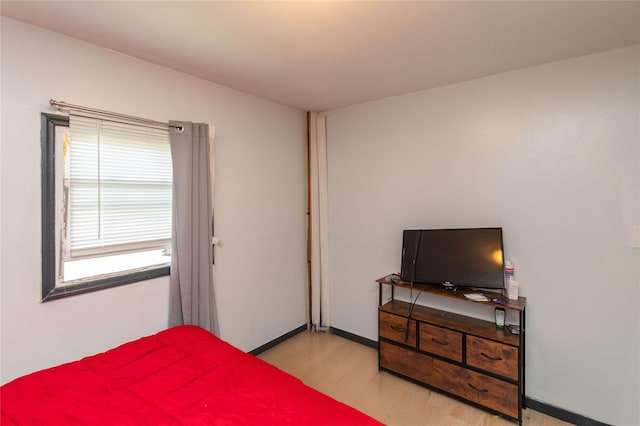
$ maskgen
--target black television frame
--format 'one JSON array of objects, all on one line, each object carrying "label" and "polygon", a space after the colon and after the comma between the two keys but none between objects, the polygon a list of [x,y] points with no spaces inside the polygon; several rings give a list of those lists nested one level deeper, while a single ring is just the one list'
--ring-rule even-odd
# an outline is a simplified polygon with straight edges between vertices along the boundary
[{"label": "black television frame", "polygon": [[[403,231],[403,238],[401,264],[401,279],[407,282],[437,285],[443,285],[447,288],[464,287],[501,290],[505,289],[504,274],[504,249],[502,227],[487,227],[483,228],[416,229]],[[496,261],[496,253],[499,249],[499,262]]]}]

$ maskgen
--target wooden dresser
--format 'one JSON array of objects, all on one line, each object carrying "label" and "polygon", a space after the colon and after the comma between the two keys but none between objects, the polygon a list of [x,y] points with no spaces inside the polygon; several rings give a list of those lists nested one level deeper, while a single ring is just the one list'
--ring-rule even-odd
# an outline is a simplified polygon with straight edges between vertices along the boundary
[{"label": "wooden dresser", "polygon": [[[411,307],[409,303],[394,299],[392,290],[391,300],[379,307],[379,368],[398,374],[440,391],[521,423],[524,404],[524,317],[526,299],[521,297],[518,301],[509,301],[500,294],[485,293],[506,301],[505,305],[488,302],[469,302],[486,304],[491,311],[496,307],[518,311],[521,334],[512,334],[508,327],[499,328],[492,322],[418,305]],[[413,290],[467,301],[462,290],[452,291],[425,285],[414,284]],[[407,287],[408,283],[393,283],[380,278],[380,301],[382,301],[382,286]]]}]

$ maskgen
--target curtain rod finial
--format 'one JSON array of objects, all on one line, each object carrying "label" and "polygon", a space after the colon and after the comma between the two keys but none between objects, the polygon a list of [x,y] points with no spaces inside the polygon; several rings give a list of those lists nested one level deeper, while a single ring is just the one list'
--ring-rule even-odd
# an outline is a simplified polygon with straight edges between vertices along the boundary
[{"label": "curtain rod finial", "polygon": [[60,111],[62,110],[62,106],[64,103],[64,101],[58,101],[52,98],[49,101],[50,106],[52,107],[56,107],[58,111]]}]

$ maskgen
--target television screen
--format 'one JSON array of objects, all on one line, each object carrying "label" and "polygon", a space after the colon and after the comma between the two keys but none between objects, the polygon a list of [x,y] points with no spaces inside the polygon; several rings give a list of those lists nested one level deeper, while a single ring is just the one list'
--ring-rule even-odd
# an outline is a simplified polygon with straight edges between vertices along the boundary
[{"label": "television screen", "polygon": [[403,242],[401,266],[401,277],[403,281],[433,284],[442,284],[449,283],[455,286],[460,286],[480,288],[504,288],[504,277],[502,228],[468,228],[466,229],[447,229],[405,230],[403,234]]}]

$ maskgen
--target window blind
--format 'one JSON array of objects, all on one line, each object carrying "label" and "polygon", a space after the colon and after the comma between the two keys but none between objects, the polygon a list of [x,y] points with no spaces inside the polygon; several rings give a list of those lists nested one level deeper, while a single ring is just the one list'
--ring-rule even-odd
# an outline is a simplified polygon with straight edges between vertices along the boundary
[{"label": "window blind", "polygon": [[66,151],[68,168],[65,175],[65,182],[68,189],[67,246],[71,258],[89,257],[101,254],[169,247],[171,235],[172,217],[172,166],[168,132],[164,130],[72,114],[70,116],[70,145]]}]

